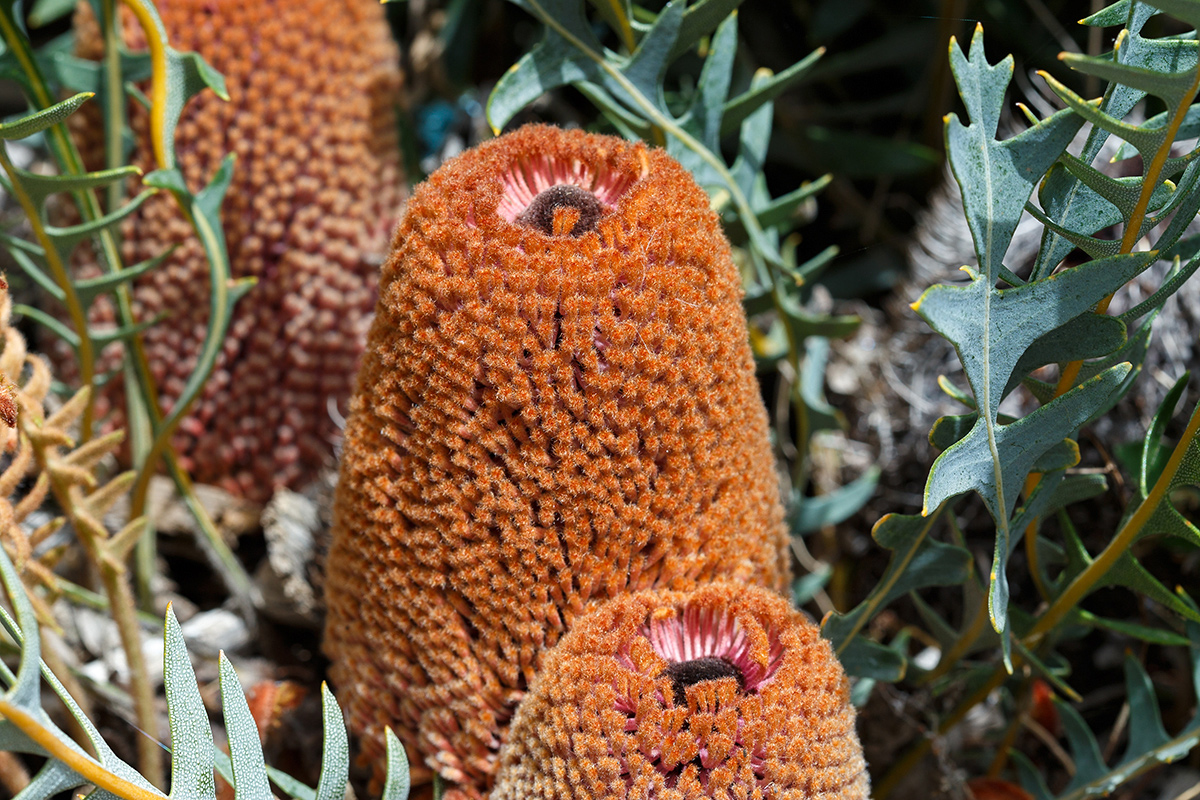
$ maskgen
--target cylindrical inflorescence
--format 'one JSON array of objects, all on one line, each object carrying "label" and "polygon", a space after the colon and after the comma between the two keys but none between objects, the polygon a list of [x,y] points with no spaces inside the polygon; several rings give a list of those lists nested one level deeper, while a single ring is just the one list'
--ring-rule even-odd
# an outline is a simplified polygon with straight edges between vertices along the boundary
[{"label": "cylindrical inflorescence", "polygon": [[[237,155],[235,170],[221,213],[234,278],[255,277],[258,284],[237,304],[217,368],[175,438],[176,448],[195,479],[262,502],[279,486],[300,486],[332,459],[339,432],[336,419],[345,408],[375,302],[379,266],[398,213],[402,192],[394,109],[400,85],[398,54],[380,5],[372,0],[315,0],[299,3],[276,0],[163,0],[157,4],[173,48],[196,51],[225,75],[229,103],[206,90],[187,105],[176,133],[177,160],[193,192],[204,186],[228,152]],[[143,335],[164,409],[176,400],[195,366],[209,315],[209,269],[201,245],[169,195],[161,193],[149,199],[122,227],[122,258],[130,265],[179,246],[161,267],[138,280],[132,297],[137,320],[164,317]],[[103,127],[97,110],[73,126],[90,165],[102,164]],[[133,102],[129,107],[136,143],[133,162],[147,171],[154,169],[145,109]],[[77,17],[80,55],[99,58],[103,48],[89,2],[82,2]],[[108,381],[98,405],[116,427],[124,425],[123,380]],[[126,43],[136,51],[145,39],[131,15],[123,20]],[[95,255],[83,251],[83,274],[95,269]],[[115,356],[100,367],[115,368]]]},{"label": "cylindrical inflorescence", "polygon": [[505,727],[546,651],[594,601],[653,587],[686,588],[719,578],[784,588],[788,571],[787,540],[763,408],[746,335],[738,271],[706,195],[679,164],[663,152],[614,138],[533,125],[495,140],[448,162],[413,193],[382,274],[380,299],[348,424],[327,578],[326,644],[339,694],[369,756],[380,756],[384,725],[393,725],[420,761],[477,798],[489,787]]},{"label": "cylindrical inflorescence", "polygon": [[622,596],[587,613],[544,659],[542,670],[519,707],[502,752],[492,800],[679,800],[706,798],[753,800],[867,800],[870,784],[857,734],[846,676],[817,628],[780,596],[761,588],[720,582],[687,592],[660,590]]}]

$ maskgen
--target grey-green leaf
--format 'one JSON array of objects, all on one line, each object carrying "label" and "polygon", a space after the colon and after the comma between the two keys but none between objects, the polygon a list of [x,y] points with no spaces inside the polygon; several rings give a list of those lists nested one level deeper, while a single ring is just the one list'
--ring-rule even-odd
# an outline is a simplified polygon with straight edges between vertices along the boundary
[{"label": "grey-green leaf", "polygon": [[385,729],[387,773],[381,800],[408,800],[411,784],[409,765],[404,746],[389,727]]},{"label": "grey-green leaf", "polygon": [[234,800],[257,800],[271,796],[258,729],[250,710],[236,672],[222,652],[219,659],[219,672],[224,720],[228,735],[234,782]]},{"label": "grey-green leaf", "polygon": [[61,122],[95,94],[90,92],[82,92],[44,109],[8,123],[0,124],[0,140],[19,140],[45,130]]},{"label": "grey-green leaf", "polygon": [[316,793],[316,800],[342,800],[348,780],[349,760],[349,749],[348,738],[343,717],[335,698],[326,685],[322,683],[322,705],[324,740],[320,775]]},{"label": "grey-green leaf", "polygon": [[164,636],[164,681],[171,735],[172,759],[171,800],[213,800],[216,792],[214,773],[214,748],[211,729],[179,624],[169,606],[165,615]]}]

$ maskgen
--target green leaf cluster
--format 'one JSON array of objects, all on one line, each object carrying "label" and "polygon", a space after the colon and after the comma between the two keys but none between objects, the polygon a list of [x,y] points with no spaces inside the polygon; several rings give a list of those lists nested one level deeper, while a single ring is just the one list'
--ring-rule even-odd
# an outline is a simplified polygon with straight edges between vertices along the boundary
[{"label": "green leaf cluster", "polygon": [[[41,659],[40,633],[32,605],[7,553],[0,547],[0,576],[17,618],[0,608],[0,624],[21,650],[20,665],[15,675],[0,662],[0,679],[6,687],[0,705],[0,750],[48,756],[46,763],[20,795],[25,800],[42,800],[90,784],[96,787],[89,797],[134,800],[213,800],[216,796],[214,771],[232,786],[236,800],[257,800],[271,796],[269,779],[296,800],[342,800],[348,783],[349,745],[342,714],[331,692],[322,686],[324,746],[318,786],[315,790],[266,767],[258,731],[233,666],[224,655],[220,656],[220,685],[229,756],[218,753],[180,627],[169,607],[164,626],[164,681],[171,735],[172,780],[169,794],[163,794],[116,754]],[[410,780],[404,749],[390,729],[387,733],[387,776],[382,797],[386,800],[407,800]],[[59,728],[41,706],[41,684],[44,680],[86,736],[94,756]]]}]

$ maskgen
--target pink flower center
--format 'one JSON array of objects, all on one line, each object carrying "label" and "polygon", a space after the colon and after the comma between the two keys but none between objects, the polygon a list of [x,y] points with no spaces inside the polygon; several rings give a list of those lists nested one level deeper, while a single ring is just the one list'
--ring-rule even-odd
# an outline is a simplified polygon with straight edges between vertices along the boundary
[{"label": "pink flower center", "polygon": [[689,607],[669,618],[653,620],[642,628],[642,633],[650,642],[655,652],[671,665],[688,663],[704,659],[720,659],[736,669],[740,688],[745,693],[754,693],[775,674],[783,659],[783,648],[775,632],[769,632],[769,651],[765,664],[755,657],[753,642],[746,630],[733,614],[706,608]]},{"label": "pink flower center", "polygon": [[602,167],[598,168],[577,159],[569,160],[540,155],[515,162],[502,177],[504,190],[496,212],[505,220],[535,227],[550,235],[554,235],[556,210],[574,208],[580,213],[568,232],[575,237],[595,227],[595,223],[612,208],[634,181],[634,177]]}]

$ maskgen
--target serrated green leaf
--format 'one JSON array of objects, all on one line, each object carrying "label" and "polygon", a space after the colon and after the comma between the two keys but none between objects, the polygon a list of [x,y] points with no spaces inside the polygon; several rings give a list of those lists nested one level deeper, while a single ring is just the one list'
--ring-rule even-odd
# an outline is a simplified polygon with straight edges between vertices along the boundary
[{"label": "serrated green leaf", "polygon": [[1121,221],[1121,215],[1118,209],[1072,175],[1062,163],[1055,163],[1047,173],[1038,188],[1039,210],[1029,202],[1025,209],[1046,225],[1030,280],[1037,280],[1048,276],[1050,272],[1078,243],[1096,232]]},{"label": "serrated green leaf", "polygon": [[151,109],[151,140],[159,168],[169,169],[175,166],[175,131],[184,107],[191,98],[207,88],[211,88],[217,96],[225,100],[229,99],[223,76],[196,53],[180,53],[169,46],[167,35],[160,16],[152,0],[123,0],[134,14],[147,40],[152,60]]},{"label": "serrated green leaf", "polygon": [[[1095,193],[1118,209],[1123,220],[1129,220],[1140,198],[1143,182],[1141,177],[1111,177],[1088,165],[1069,153],[1062,153],[1058,163]],[[1149,202],[1148,210],[1160,209],[1172,199],[1177,187],[1169,181],[1165,181],[1156,186]]]},{"label": "serrated green leaf", "polygon": [[1045,365],[1097,358],[1111,354],[1123,346],[1127,340],[1126,324],[1118,318],[1092,313],[1084,313],[1033,341],[1018,360],[1004,391],[1006,395],[1031,372]]},{"label": "serrated green leaf", "polygon": [[236,672],[222,652],[219,658],[219,673],[223,713],[229,744],[235,800],[257,800],[271,795],[257,726],[248,706],[247,701]]},{"label": "serrated green leaf", "polygon": [[[1176,140],[1180,141],[1195,138],[1200,134],[1200,104],[1192,104],[1186,111],[1177,133]],[[1166,126],[1170,112],[1164,111],[1147,119],[1143,124],[1146,128],[1156,128]],[[1113,163],[1129,158],[1136,155],[1136,151],[1126,143],[1121,143],[1112,158]]]},{"label": "serrated green leaf", "polygon": [[20,181],[38,208],[42,208],[46,198],[55,193],[80,191],[100,188],[142,173],[140,168],[131,165],[109,170],[103,170],[77,175],[42,175],[20,169],[15,171]]},{"label": "serrated green leaf", "polygon": [[700,0],[691,5],[683,15],[676,41],[671,54],[672,61],[694,46],[704,35],[713,30],[724,20],[732,15],[744,0]]},{"label": "serrated green leaf", "polygon": [[1190,24],[1195,29],[1200,29],[1200,8],[1194,0],[1140,0],[1147,5],[1152,6]]},{"label": "serrated green leaf", "polygon": [[22,271],[44,291],[60,303],[66,299],[66,294],[35,260],[45,261],[38,247],[36,255],[32,254],[22,241],[0,232],[0,241],[5,247],[14,261]]},{"label": "serrated green leaf", "polygon": [[[1111,257],[1120,253],[1121,245],[1119,241],[1095,237],[1082,234],[1060,225],[1040,210],[1030,204],[1025,209],[1046,228],[1042,236],[1058,236],[1060,241],[1065,240],[1069,248],[1077,247],[1081,249],[1092,259],[1099,259]],[[1097,200],[1107,206],[1111,205],[1092,193]],[[1113,209],[1113,215],[1119,219],[1119,213]],[[1095,224],[1099,219],[1093,218],[1090,224]]]},{"label": "serrated green leaf", "polygon": [[385,728],[386,758],[387,771],[381,800],[408,800],[411,784],[409,766],[404,747],[390,728]]},{"label": "serrated green leaf", "polygon": [[1124,660],[1124,665],[1127,703],[1130,710],[1129,723],[1129,732],[1126,750],[1119,763],[1128,763],[1168,742],[1170,738],[1163,727],[1157,699],[1148,675],[1136,658],[1127,653]]},{"label": "serrated green leaf", "polygon": [[114,291],[118,286],[128,283],[139,277],[152,271],[162,264],[179,247],[176,243],[162,253],[158,255],[113,273],[103,275],[93,278],[80,280],[75,283],[77,293],[84,302],[88,303],[97,296],[106,292]]},{"label": "serrated green leaf", "polygon": [[723,137],[736,131],[747,117],[764,104],[773,100],[810,75],[812,69],[825,52],[825,48],[819,48],[784,70],[759,83],[748,91],[726,102],[720,128],[720,133]]},{"label": "serrated green leaf", "polygon": [[1110,82],[1123,84],[1146,94],[1153,94],[1163,99],[1170,106],[1177,106],[1191,87],[1194,77],[1195,55],[1190,66],[1185,63],[1182,71],[1165,72],[1114,62],[1111,58],[1064,52],[1059,58],[1072,69]]},{"label": "serrated green leaf", "polygon": [[349,760],[349,744],[343,716],[335,698],[326,685],[322,682],[322,708],[324,739],[321,769],[315,800],[342,800],[348,780]]},{"label": "serrated green leaf", "polygon": [[847,674],[853,677],[893,683],[903,680],[907,671],[907,659],[893,648],[860,636],[850,641],[847,647],[839,653],[838,658]]},{"label": "serrated green leaf", "polygon": [[705,60],[691,104],[680,124],[711,151],[720,153],[721,118],[725,101],[728,95],[737,45],[737,15],[731,14],[717,29],[713,36],[709,54]]},{"label": "serrated green leaf", "polygon": [[[1179,70],[1181,52],[1192,45],[1180,44],[1179,40],[1165,40],[1147,39],[1140,36],[1142,25],[1157,11],[1144,4],[1134,4],[1128,16],[1127,30],[1120,35],[1117,49],[1109,56],[1121,64],[1163,71]],[[1084,187],[1060,170],[1055,178],[1059,183],[1052,191],[1054,205],[1042,205],[1051,218],[1068,230],[1093,232],[1100,228],[1092,227],[1092,211],[1075,203]],[[1123,119],[1145,95],[1141,92],[1126,85],[1110,85],[1099,104],[1099,110],[1113,120]],[[1074,243],[1063,239],[1052,231],[1046,231],[1031,276],[1038,279],[1048,274],[1073,247]],[[1109,137],[1109,132],[1102,126],[1095,126],[1089,133],[1079,159],[1088,165],[1092,163]],[[1147,149],[1154,146],[1154,136],[1141,138],[1140,146]],[[1068,101],[1076,105],[1083,102],[1077,95]],[[1052,87],[1062,85],[1043,74]],[[1154,126],[1143,123],[1142,128],[1149,130]],[[1160,124],[1157,136],[1161,136],[1164,129]],[[1087,116],[1092,110],[1080,109]]]},{"label": "serrated green leaf", "polygon": [[[822,621],[822,635],[831,641],[838,656],[846,664],[847,655],[862,638],[859,634],[876,613],[897,597],[922,588],[962,583],[969,575],[971,555],[965,548],[936,541],[928,536],[940,514],[933,514],[926,517],[888,514],[875,525],[872,535],[878,545],[893,552],[884,574],[866,599],[846,615],[831,613]],[[888,663],[888,669],[894,668],[895,661],[878,662],[883,656],[875,648],[859,646],[858,655],[865,664]],[[878,672],[855,674],[887,680],[899,679],[882,677]]]},{"label": "serrated green leaf", "polygon": [[1077,609],[1074,613],[1078,623],[1092,627],[1104,629],[1146,642],[1167,646],[1178,646],[1187,647],[1190,639],[1172,631],[1131,622],[1100,617],[1082,609]]},{"label": "serrated green leaf", "polygon": [[519,110],[551,89],[579,81],[600,82],[599,70],[594,59],[588,58],[581,50],[602,53],[603,49],[584,17],[582,4],[568,0],[514,0],[516,4],[543,21],[548,18],[555,20],[557,24],[547,24],[542,40],[506,72],[497,82],[486,103],[486,117],[494,132],[499,132]]},{"label": "serrated green leaf", "polygon": [[1082,124],[1082,118],[1064,110],[1006,141],[998,142],[995,138],[1006,89],[1011,79],[1013,64],[1011,56],[994,66],[988,65],[984,52],[982,27],[977,25],[967,58],[953,39],[950,48],[951,67],[971,123],[965,127],[953,113],[946,118],[946,149],[953,172],[961,188],[964,208],[980,266],[989,286],[996,282],[1001,262],[1034,185],[1055,161]]},{"label": "serrated green leaf", "polygon": [[1200,267],[1200,256],[1189,261],[1186,267],[1180,267],[1177,263],[1173,268],[1167,279],[1152,295],[1120,316],[1128,322],[1131,322],[1152,311],[1157,312],[1165,303]]},{"label": "serrated green leaf", "polygon": [[1118,0],[1118,1],[1080,20],[1078,24],[1094,27],[1108,27],[1118,25],[1125,25],[1128,17],[1131,4],[1131,0]]},{"label": "serrated green leaf", "polygon": [[1075,773],[1067,787],[1069,791],[1103,776],[1107,770],[1097,742],[1088,725],[1072,706],[1056,699],[1054,703],[1058,711],[1076,769]]},{"label": "serrated green leaf", "polygon": [[794,493],[787,518],[789,529],[792,535],[802,535],[829,525],[835,525],[847,519],[864,506],[873,494],[880,474],[879,468],[873,466],[855,480],[831,493],[814,497],[806,497]]},{"label": "serrated green leaf", "polygon": [[[1017,767],[1018,777],[1022,788],[1032,796],[1034,800],[1054,800],[1040,772],[1024,754],[1014,749],[1009,751],[1010,756]],[[1123,3],[1129,0],[1122,0]]]},{"label": "serrated green leaf", "polygon": [[216,794],[214,774],[214,748],[211,729],[180,627],[172,611],[168,605],[164,627],[164,681],[171,735],[172,756],[171,777],[171,800],[211,800]]},{"label": "serrated green leaf", "polygon": [[1108,399],[1130,371],[1128,364],[1117,366],[1070,391],[1016,422],[988,431],[981,415],[969,434],[940,455],[931,470],[926,489],[927,508],[966,491],[978,491],[996,522],[996,541],[990,577],[989,613],[994,629],[1000,634],[1006,660],[1008,656],[1008,590],[1006,572],[1007,557],[1012,546],[1009,522],[1022,483],[1042,454],[1087,420],[1098,405]]},{"label": "serrated green leaf", "polygon": [[1161,440],[1167,424],[1172,417],[1180,399],[1190,379],[1190,372],[1184,372],[1168,392],[1154,415],[1143,441],[1138,478],[1141,495],[1145,497],[1159,476],[1151,474],[1152,457],[1159,449]]},{"label": "serrated green leaf", "polygon": [[154,190],[146,190],[131,199],[117,210],[93,220],[75,225],[64,227],[47,225],[44,230],[51,238],[64,260],[68,259],[76,246],[83,241],[88,239],[102,230],[118,224],[138,210],[147,199],[154,194]]},{"label": "serrated green leaf", "polygon": [[[967,287],[935,286],[926,291],[913,307],[931,327],[955,345],[979,405],[989,413],[981,417],[972,436],[976,443],[969,452],[954,454],[967,446],[963,442],[943,453],[932,467],[927,485],[926,509],[932,508],[950,496],[982,487],[986,493],[984,498],[996,519],[1012,510],[1018,484],[1025,476],[1013,473],[1008,486],[997,485],[995,475],[1006,463],[993,464],[998,455],[979,461],[979,446],[997,450],[999,439],[1011,437],[1019,430],[1037,429],[1047,437],[1040,442],[1046,447],[1067,437],[1074,428],[1056,424],[1067,420],[1034,412],[1006,434],[994,426],[1001,395],[1021,357],[1033,342],[1091,308],[1095,303],[1141,272],[1154,259],[1154,253],[1142,253],[1089,262],[1036,282],[1006,290],[997,290],[976,274]],[[1030,453],[1028,440],[1018,448],[1031,464],[1042,452]],[[952,463],[962,472],[955,476],[938,474]],[[1084,411],[1076,402],[1071,405],[1076,413]],[[1107,398],[1090,397],[1095,404]]]},{"label": "serrated green leaf", "polygon": [[1158,150],[1165,138],[1165,132],[1161,130],[1150,130],[1128,123],[1100,110],[1097,103],[1087,101],[1049,75],[1042,75],[1051,89],[1068,107],[1085,120],[1109,133],[1117,136],[1135,147],[1144,157],[1149,158]]},{"label": "serrated green leaf", "polygon": [[43,326],[74,349],[78,349],[80,345],[80,338],[78,334],[57,318],[37,308],[21,304],[14,304],[12,308],[13,312],[31,319]]},{"label": "serrated green leaf", "polygon": [[1087,500],[1100,495],[1107,491],[1108,486],[1106,474],[1078,474],[1065,476],[1055,491],[1047,506],[1039,515],[1043,517],[1069,505]]},{"label": "serrated green leaf", "polygon": [[22,139],[45,130],[61,122],[95,94],[94,93],[82,92],[42,110],[8,123],[0,124],[0,140],[12,141]]}]

